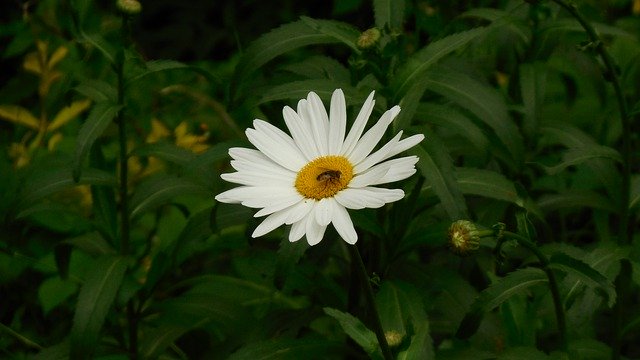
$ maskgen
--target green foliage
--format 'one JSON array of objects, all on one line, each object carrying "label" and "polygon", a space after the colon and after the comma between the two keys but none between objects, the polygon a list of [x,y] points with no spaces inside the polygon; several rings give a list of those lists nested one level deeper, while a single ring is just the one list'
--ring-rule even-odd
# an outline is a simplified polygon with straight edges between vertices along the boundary
[{"label": "green foliage", "polygon": [[[398,134],[425,134],[425,140],[406,152],[419,157],[416,174],[397,185],[406,197],[381,208],[350,211],[384,334],[395,359],[640,359],[640,265],[637,228],[640,197],[638,118],[640,111],[640,1],[583,1],[567,7],[565,1],[434,1],[361,0],[309,3],[285,1],[244,3],[231,1],[144,2],[140,16],[122,16],[112,2],[43,0],[35,2],[11,2],[3,7],[0,52],[0,279],[0,358],[15,359],[383,359],[385,354],[376,334],[375,316],[357,280],[357,268],[339,235],[329,227],[321,244],[289,243],[287,225],[255,239],[250,236],[260,221],[253,208],[216,202],[214,196],[231,187],[219,175],[233,171],[228,158],[231,147],[251,147],[243,130],[260,118],[286,131],[281,110],[315,91],[327,106],[336,87],[346,96],[348,128],[371,91],[376,95],[369,127],[388,109],[398,104],[402,110],[383,139]],[[478,247],[461,258],[450,250],[448,226],[460,218],[476,222]]]}]

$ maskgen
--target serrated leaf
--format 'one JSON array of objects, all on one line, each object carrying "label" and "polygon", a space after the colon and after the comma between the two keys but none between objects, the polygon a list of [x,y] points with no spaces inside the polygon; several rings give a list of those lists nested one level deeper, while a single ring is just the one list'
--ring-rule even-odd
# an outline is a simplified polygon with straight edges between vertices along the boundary
[{"label": "serrated leaf", "polygon": [[563,253],[558,253],[551,256],[549,266],[553,268],[557,268],[570,273],[577,275],[580,280],[592,287],[598,287],[603,290],[608,302],[608,306],[612,307],[616,299],[616,292],[614,288],[613,283],[598,271],[584,262],[580,260]]},{"label": "serrated leaf", "polygon": [[346,334],[365,350],[366,354],[373,354],[378,350],[379,346],[375,333],[369,329],[358,319],[350,314],[332,308],[326,307],[322,309],[326,314],[337,320]]},{"label": "serrated leaf", "polygon": [[64,189],[84,184],[100,185],[105,186],[115,186],[117,183],[114,175],[104,171],[90,168],[85,170],[77,183],[72,177],[72,172],[70,167],[62,167],[43,170],[35,173],[26,184],[22,192],[23,194],[21,201],[17,208],[20,209],[32,204],[41,199]]},{"label": "serrated leaf", "polygon": [[131,218],[135,218],[148,210],[161,205],[179,196],[190,195],[197,195],[209,197],[213,199],[213,195],[207,188],[186,179],[172,176],[163,176],[150,179],[146,181],[138,187],[132,197],[131,201],[130,214]]},{"label": "serrated leaf", "polygon": [[426,123],[432,124],[446,129],[467,139],[479,151],[484,154],[491,148],[489,140],[482,130],[466,115],[456,108],[451,106],[443,105],[432,103],[421,103],[418,107],[416,115]]},{"label": "serrated leaf", "polygon": [[0,105],[0,118],[2,118],[19,125],[25,126],[33,130],[39,131],[39,121],[36,117],[32,115],[30,111],[20,106],[12,105]]},{"label": "serrated leaf", "polygon": [[394,99],[398,102],[407,93],[414,83],[424,80],[424,76],[427,70],[439,60],[450,53],[460,49],[472,40],[485,32],[486,28],[477,28],[470,30],[454,34],[433,42],[417,52],[407,60],[406,64],[399,70],[392,83],[392,88],[394,92]]},{"label": "serrated leaf", "polygon": [[321,33],[331,36],[340,42],[348,46],[356,53],[360,53],[360,49],[356,46],[356,42],[360,34],[360,31],[348,23],[331,20],[314,19],[303,15],[300,19],[312,28]]},{"label": "serrated leaf", "polygon": [[514,184],[503,175],[497,172],[481,169],[458,167],[456,170],[456,177],[460,190],[465,194],[472,194],[509,202],[522,207],[524,202],[518,195]]},{"label": "serrated leaf", "polygon": [[426,141],[411,149],[410,152],[416,154],[420,159],[417,166],[421,173],[426,179],[427,183],[430,184],[451,220],[463,219],[467,219],[467,209],[465,200],[458,186],[452,159],[446,151],[446,147],[435,134],[426,134]]},{"label": "serrated leaf", "polygon": [[445,97],[472,113],[480,120],[490,127],[507,150],[505,157],[512,160],[507,164],[515,168],[522,162],[524,149],[523,139],[518,128],[510,117],[504,98],[495,88],[491,87],[460,72],[442,69],[431,71],[424,81],[428,81],[428,89]]},{"label": "serrated leaf", "polygon": [[117,92],[114,86],[103,81],[94,79],[82,79],[78,85],[74,89],[79,93],[85,96],[98,103],[103,102],[107,103],[108,102],[113,103],[117,103]]},{"label": "serrated leaf", "polygon": [[547,282],[549,281],[544,271],[538,268],[523,268],[515,271],[496,281],[486,289],[482,291],[478,297],[471,306],[471,308],[462,321],[458,328],[456,335],[459,338],[466,339],[475,333],[479,326],[482,319],[483,314],[490,311],[515,294],[520,293],[532,286]]},{"label": "serrated leaf", "polygon": [[90,358],[96,347],[100,334],[100,330],[109,311],[122,282],[127,266],[127,259],[119,256],[104,256],[96,260],[91,268],[87,270],[87,276],[81,288],[70,334],[71,359],[81,359]]},{"label": "serrated leaf", "polygon": [[567,168],[567,167],[581,164],[593,159],[601,158],[614,160],[621,163],[622,159],[620,153],[614,149],[606,146],[598,145],[593,145],[593,146],[577,148],[572,148],[563,153],[561,162],[554,166],[549,167],[543,166],[549,175],[555,175]]},{"label": "serrated leaf", "polygon": [[375,23],[376,27],[383,30],[387,24],[392,31],[401,31],[404,17],[405,1],[403,0],[373,0]]},{"label": "serrated leaf", "polygon": [[99,34],[92,33],[90,34],[80,30],[78,39],[90,45],[102,53],[105,58],[112,64],[115,64],[116,54],[115,56],[115,51],[111,44],[107,41]]},{"label": "serrated leaf", "polygon": [[54,131],[79,115],[87,109],[91,105],[91,101],[87,99],[75,101],[58,112],[54,118],[48,126],[48,131]]},{"label": "serrated leaf", "polygon": [[248,46],[237,64],[234,74],[231,89],[232,100],[237,97],[237,87],[244,82],[247,77],[260,67],[277,56],[300,47],[316,44],[328,44],[340,42],[335,37],[319,32],[309,26],[307,22],[300,20],[282,26],[263,35]]},{"label": "serrated leaf", "polygon": [[283,66],[282,69],[304,77],[310,79],[321,79],[325,78],[342,83],[350,83],[350,73],[347,68],[335,59],[325,56],[312,56],[297,62]]},{"label": "serrated leaf", "polygon": [[109,103],[97,103],[89,114],[87,119],[80,129],[76,141],[75,154],[73,164],[73,178],[78,180],[81,174],[84,160],[94,143],[98,138],[111,123],[122,106]]}]

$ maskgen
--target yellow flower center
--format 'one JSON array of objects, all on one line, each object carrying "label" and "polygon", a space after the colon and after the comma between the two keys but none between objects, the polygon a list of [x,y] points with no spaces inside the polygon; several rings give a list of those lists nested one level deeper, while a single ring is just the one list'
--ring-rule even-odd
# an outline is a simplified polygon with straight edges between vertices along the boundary
[{"label": "yellow flower center", "polygon": [[318,158],[308,163],[298,172],[295,184],[297,191],[306,198],[318,200],[324,198],[331,197],[343,189],[346,188],[353,177],[353,166],[345,157],[332,155]]}]

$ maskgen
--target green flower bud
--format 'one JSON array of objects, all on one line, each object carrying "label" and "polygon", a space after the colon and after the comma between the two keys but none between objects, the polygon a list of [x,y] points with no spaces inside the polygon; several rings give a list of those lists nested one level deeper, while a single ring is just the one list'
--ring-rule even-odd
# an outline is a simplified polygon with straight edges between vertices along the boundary
[{"label": "green flower bud", "polygon": [[116,2],[116,6],[118,10],[127,15],[136,15],[140,13],[142,8],[141,3],[136,0],[117,0]]},{"label": "green flower bud", "polygon": [[391,347],[395,347],[401,344],[404,337],[401,333],[391,330],[393,331],[389,331],[385,332],[385,337],[389,346]]},{"label": "green flower bud", "polygon": [[376,28],[372,28],[363,32],[359,37],[356,43],[359,49],[367,49],[373,46],[377,43],[381,36],[381,31]]},{"label": "green flower bud", "polygon": [[459,255],[466,255],[469,253],[478,249],[480,237],[485,234],[486,231],[478,230],[476,226],[473,222],[466,220],[457,220],[449,226],[448,235],[448,240],[452,250]]}]

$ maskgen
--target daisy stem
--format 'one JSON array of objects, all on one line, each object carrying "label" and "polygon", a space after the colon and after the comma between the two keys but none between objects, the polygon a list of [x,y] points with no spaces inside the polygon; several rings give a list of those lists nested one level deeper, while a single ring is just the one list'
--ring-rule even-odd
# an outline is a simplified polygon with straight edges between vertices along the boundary
[{"label": "daisy stem", "polygon": [[374,295],[369,275],[363,261],[358,248],[356,245],[347,245],[351,258],[356,264],[358,274],[361,283],[364,289],[365,298],[373,319],[374,330],[382,352],[385,360],[393,360],[393,356],[390,349],[383,329],[378,311],[375,302]]},{"label": "daisy stem", "polygon": [[498,242],[498,246],[502,245],[506,239],[516,240],[519,244],[525,247],[533,253],[538,259],[542,265],[542,269],[547,276],[550,289],[555,309],[560,344],[563,350],[567,350],[566,321],[564,308],[559,289],[557,280],[553,271],[549,266],[550,260],[540,250],[536,244],[525,237],[519,234],[507,231],[502,231],[502,237]]}]

